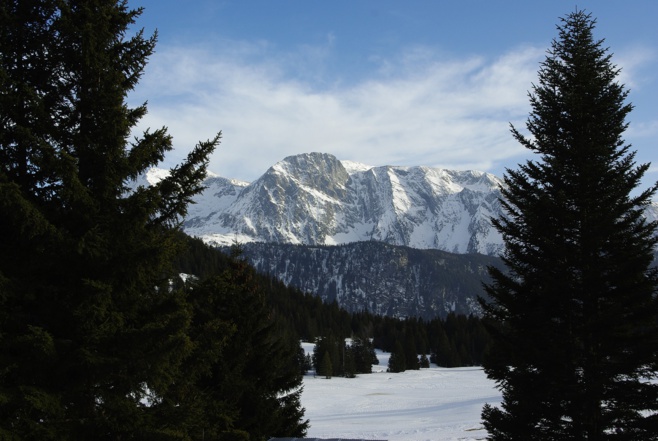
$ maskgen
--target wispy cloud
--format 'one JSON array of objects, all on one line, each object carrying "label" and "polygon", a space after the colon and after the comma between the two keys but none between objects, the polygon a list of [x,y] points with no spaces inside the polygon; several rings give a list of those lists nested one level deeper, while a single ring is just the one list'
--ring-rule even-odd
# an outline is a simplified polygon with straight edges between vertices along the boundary
[{"label": "wispy cloud", "polygon": [[279,54],[266,42],[245,43],[224,42],[214,48],[164,47],[153,56],[143,80],[132,100],[149,100],[149,113],[140,127],[168,126],[176,147],[172,160],[176,163],[197,141],[210,138],[219,130],[223,130],[223,142],[211,161],[210,169],[224,176],[252,180],[285,156],[312,151],[328,152],[338,157],[375,165],[423,165],[461,169],[489,170],[523,152],[510,136],[509,122],[522,125],[529,111],[527,92],[536,78],[538,63],[545,53],[543,48],[519,47],[495,59],[472,56],[461,58],[445,58],[426,48],[414,47],[386,59],[373,60],[373,77],[352,82],[336,81],[317,81],[315,74],[330,59],[335,37],[328,36],[326,48],[305,48],[294,54]]},{"label": "wispy cloud", "polygon": [[[640,91],[647,82],[651,82],[655,80],[655,71],[653,71],[653,66],[657,58],[658,54],[655,49],[642,45],[635,45],[626,48],[620,52],[614,54],[613,62],[621,69],[619,78],[620,82],[633,91]],[[651,70],[648,74],[643,70],[650,66]]]}]

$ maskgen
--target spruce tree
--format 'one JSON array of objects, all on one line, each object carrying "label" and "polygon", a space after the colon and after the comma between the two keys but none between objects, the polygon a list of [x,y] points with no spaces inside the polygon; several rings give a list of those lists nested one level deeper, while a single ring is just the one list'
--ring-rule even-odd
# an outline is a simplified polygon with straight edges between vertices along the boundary
[{"label": "spruce tree", "polygon": [[316,374],[320,375],[324,375],[324,366],[323,359],[324,361],[325,352],[331,360],[330,350],[333,345],[333,339],[330,337],[317,337],[314,343],[315,343],[312,356],[313,361],[313,365],[315,368]]},{"label": "spruce tree", "polygon": [[0,439],[165,439],[143,403],[165,395],[183,359],[192,349],[187,330],[191,318],[184,292],[171,285],[176,276],[171,265],[182,244],[177,230],[191,197],[200,191],[208,157],[219,141],[219,137],[198,144],[183,163],[171,170],[170,175],[154,187],[131,189],[131,182],[150,167],[159,164],[173,145],[165,128],[147,132],[134,139],[131,132],[146,111],[146,105],[128,108],[125,97],[136,85],[155,46],[155,36],[146,38],[140,30],[133,37],[126,34],[142,11],[128,9],[126,0],[5,1],[0,6],[0,283]]},{"label": "spruce tree", "polygon": [[656,191],[656,185],[644,191],[636,190],[649,164],[635,165],[634,153],[622,138],[632,106],[626,103],[628,91],[616,81],[620,70],[612,64],[608,49],[592,37],[596,21],[583,11],[576,11],[562,20],[558,35],[539,71],[539,81],[529,96],[532,109],[527,125],[530,137],[513,128],[514,138],[539,157],[519,166],[519,170],[507,170],[502,201],[508,216],[494,221],[505,242],[504,260],[509,272],[490,269],[493,281],[486,289],[492,301],[482,303],[494,344],[484,364],[487,375],[496,382],[503,395],[502,407],[485,406],[482,415],[491,440],[653,440],[658,439],[658,392],[657,375],[658,334],[657,273],[652,267],[656,223],[644,220],[643,211]]},{"label": "spruce tree", "polygon": [[403,372],[407,369],[406,364],[406,355],[405,350],[399,340],[395,344],[395,349],[391,353],[388,364],[388,372],[398,373]]},{"label": "spruce tree", "polygon": [[[185,384],[186,396],[176,395],[169,402],[176,407],[183,407],[189,402],[201,410],[196,424],[207,428],[208,436],[235,438],[240,432],[255,440],[286,436],[299,437],[304,436],[309,422],[302,420],[304,410],[301,406],[302,375],[297,360],[300,341],[280,331],[267,303],[264,289],[260,286],[255,270],[235,253],[222,273],[193,284],[191,297],[194,301],[192,327],[195,347],[201,355],[185,361],[178,384]],[[225,346],[217,347],[224,326],[230,329]],[[194,378],[189,377],[190,372],[199,374]],[[218,414],[226,417],[218,422]]]},{"label": "spruce tree", "polygon": [[365,373],[367,374],[372,373],[372,364],[378,364],[378,360],[373,346],[368,337],[354,337],[351,344],[350,349],[353,353],[356,373]]},{"label": "spruce tree", "polygon": [[419,362],[420,368],[429,368],[430,366],[430,362],[426,354],[421,354],[420,360]]},{"label": "spruce tree", "polygon": [[357,371],[356,366],[356,362],[355,358],[356,358],[355,352],[351,346],[345,345],[344,344],[343,365],[343,377],[348,378],[355,378]]},{"label": "spruce tree", "polygon": [[409,329],[405,336],[404,353],[405,351],[405,365],[406,369],[411,370],[419,370],[420,367],[416,342],[412,333]]},{"label": "spruce tree", "polygon": [[322,367],[317,371],[323,375],[324,375],[326,379],[331,379],[333,372],[333,368],[330,355],[329,356],[329,352],[324,352],[320,366]]}]

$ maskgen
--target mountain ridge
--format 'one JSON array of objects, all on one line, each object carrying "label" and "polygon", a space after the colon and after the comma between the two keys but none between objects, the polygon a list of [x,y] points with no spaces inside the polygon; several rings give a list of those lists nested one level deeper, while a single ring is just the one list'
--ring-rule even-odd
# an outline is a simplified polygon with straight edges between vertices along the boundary
[{"label": "mountain ridge", "polygon": [[490,217],[502,215],[499,197],[503,180],[491,174],[477,171],[456,171],[420,166],[384,166],[374,167],[348,161],[344,162],[327,153],[306,153],[287,157],[270,168],[259,178],[250,184],[211,175],[207,180],[205,191],[194,200],[198,204],[191,209],[182,226],[185,232],[216,246],[228,245],[234,242],[265,242],[313,245],[335,245],[370,240],[422,249],[436,249],[460,253],[498,254],[502,249],[502,237],[491,227]]},{"label": "mountain ridge", "polygon": [[[335,301],[352,312],[364,310],[397,317],[416,316],[431,318],[453,312],[478,315],[481,311],[476,297],[485,295],[481,284],[487,280],[486,266],[502,267],[498,256],[503,250],[502,239],[491,224],[490,218],[503,215],[500,200],[503,180],[490,174],[476,171],[454,171],[428,167],[371,166],[349,161],[340,161],[331,155],[316,152],[288,157],[269,168],[260,178],[250,183],[208,174],[205,191],[196,196],[183,223],[183,231],[217,247],[240,243],[246,257],[255,268],[305,292],[310,292],[328,302]],[[151,185],[166,176],[167,171],[152,168],[136,185]],[[658,221],[658,204],[654,203],[644,210],[647,221]]]}]

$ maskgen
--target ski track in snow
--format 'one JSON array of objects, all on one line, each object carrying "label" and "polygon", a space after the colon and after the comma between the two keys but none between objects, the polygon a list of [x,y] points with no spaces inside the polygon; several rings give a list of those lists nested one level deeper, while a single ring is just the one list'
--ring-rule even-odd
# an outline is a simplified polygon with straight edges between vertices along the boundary
[{"label": "ski track in snow", "polygon": [[[308,373],[304,378],[304,389],[301,401],[306,410],[305,417],[311,422],[307,437],[336,438],[384,439],[391,441],[415,441],[480,440],[487,437],[479,415],[485,402],[496,406],[501,400],[500,393],[479,367],[455,368],[444,368],[436,367],[394,374],[386,372],[389,354],[377,351],[380,364],[373,366],[373,373],[360,375],[353,379],[335,377],[330,379]],[[306,352],[312,352],[313,344],[303,343]]]}]

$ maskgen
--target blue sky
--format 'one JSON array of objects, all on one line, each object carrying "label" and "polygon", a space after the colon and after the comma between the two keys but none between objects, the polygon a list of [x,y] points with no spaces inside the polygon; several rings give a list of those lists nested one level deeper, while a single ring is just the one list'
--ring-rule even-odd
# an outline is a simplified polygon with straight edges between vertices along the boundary
[{"label": "blue sky", "polygon": [[224,140],[211,159],[210,170],[226,177],[250,181],[262,175],[270,166],[288,155],[316,151],[371,165],[420,165],[457,169],[476,169],[499,174],[530,157],[511,137],[509,123],[523,129],[530,108],[527,95],[553,38],[557,37],[556,24],[577,7],[591,13],[598,20],[594,37],[606,40],[615,64],[622,68],[620,80],[630,90],[629,101],[635,105],[624,138],[637,152],[637,163],[653,162],[644,185],[658,181],[658,4],[655,0],[497,1],[288,0],[233,1],[189,0],[129,0],[129,6],[146,8],[136,24],[150,34],[157,28],[160,39],[140,84],[129,99],[136,104],[148,99],[149,113],[139,128],[168,126],[176,147],[163,166],[169,167],[180,161],[195,143],[222,131]]}]

